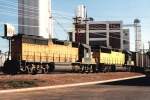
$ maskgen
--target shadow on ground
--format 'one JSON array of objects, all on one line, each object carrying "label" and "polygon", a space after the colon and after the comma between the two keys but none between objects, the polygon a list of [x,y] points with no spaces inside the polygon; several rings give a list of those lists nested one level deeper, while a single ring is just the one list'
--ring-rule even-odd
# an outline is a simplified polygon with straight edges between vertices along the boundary
[{"label": "shadow on ground", "polygon": [[127,86],[150,86],[150,77],[144,77],[144,78],[130,79],[131,80],[119,81],[116,82],[104,83],[100,85],[114,85]]}]

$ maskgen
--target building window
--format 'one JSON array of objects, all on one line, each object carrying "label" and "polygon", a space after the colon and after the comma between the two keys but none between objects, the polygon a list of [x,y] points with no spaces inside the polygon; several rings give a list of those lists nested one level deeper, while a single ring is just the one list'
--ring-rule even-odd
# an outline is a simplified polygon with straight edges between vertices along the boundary
[{"label": "building window", "polygon": [[106,30],[106,24],[90,24],[89,27],[90,30]]},{"label": "building window", "polygon": [[124,33],[125,36],[128,36],[128,33]]},{"label": "building window", "polygon": [[109,24],[109,29],[112,30],[120,30],[120,26],[122,25],[119,24]]},{"label": "building window", "polygon": [[109,35],[109,46],[112,46],[110,47],[120,49],[121,47],[121,36],[119,32],[111,32]]},{"label": "building window", "polygon": [[106,41],[90,41],[90,45],[93,46],[100,46],[107,47]]},{"label": "building window", "polygon": [[128,41],[124,40],[123,43],[124,45],[128,45],[130,43]]},{"label": "building window", "polygon": [[106,38],[107,34],[106,36],[106,33],[90,33],[90,38]]}]

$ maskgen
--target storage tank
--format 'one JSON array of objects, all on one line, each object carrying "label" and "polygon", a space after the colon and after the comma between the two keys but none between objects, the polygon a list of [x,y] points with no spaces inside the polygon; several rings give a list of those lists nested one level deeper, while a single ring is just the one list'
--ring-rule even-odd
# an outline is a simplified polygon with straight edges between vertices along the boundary
[{"label": "storage tank", "polygon": [[79,17],[84,20],[86,18],[87,14],[87,10],[85,6],[83,5],[79,5],[76,10],[76,17]]}]

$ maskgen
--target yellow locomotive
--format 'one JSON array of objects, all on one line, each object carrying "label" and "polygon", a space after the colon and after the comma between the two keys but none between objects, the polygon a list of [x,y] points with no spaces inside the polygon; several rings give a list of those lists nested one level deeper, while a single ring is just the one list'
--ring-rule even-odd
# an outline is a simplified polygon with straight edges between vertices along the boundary
[{"label": "yellow locomotive", "polygon": [[93,53],[93,58],[95,58],[98,65],[101,71],[116,71],[116,67],[123,67],[125,64],[125,52],[124,54],[122,50],[119,50],[111,49],[104,47],[100,47],[102,48],[94,49],[95,51]]},{"label": "yellow locomotive", "polygon": [[39,73],[48,73],[54,71],[58,69],[66,69],[70,71],[87,72],[97,72],[104,71],[102,72],[109,71],[116,71],[116,67],[123,67],[130,68],[141,67],[138,65],[138,60],[136,59],[136,55],[134,58],[134,54],[130,56],[130,54],[126,53],[121,50],[110,49],[105,47],[94,47],[87,46],[84,44],[75,43],[57,40],[58,39],[45,39],[41,37],[28,35],[19,34],[14,36],[13,36],[11,40],[11,59],[8,59],[4,64],[2,71],[7,74],[28,73],[34,74]]},{"label": "yellow locomotive", "polygon": [[36,73],[39,71],[43,73],[47,73],[53,71],[54,69],[55,64],[62,64],[60,65],[66,64],[70,65],[72,64],[76,65],[77,62],[79,57],[78,56],[78,45],[74,43],[65,42],[63,41],[59,41],[56,39],[51,40],[45,39],[41,37],[36,36],[24,35],[20,35],[22,34],[14,36],[13,35],[11,42],[11,60],[6,61],[4,65],[4,72],[7,73],[17,73],[20,71],[26,73]]}]

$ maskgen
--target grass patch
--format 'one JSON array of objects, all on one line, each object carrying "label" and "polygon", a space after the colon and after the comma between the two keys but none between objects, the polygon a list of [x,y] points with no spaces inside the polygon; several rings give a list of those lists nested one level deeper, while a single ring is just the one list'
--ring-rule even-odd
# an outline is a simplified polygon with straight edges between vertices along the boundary
[{"label": "grass patch", "polygon": [[38,86],[36,81],[29,81],[15,80],[10,80],[12,81],[7,81],[6,84],[8,84],[9,87],[14,88],[22,88],[33,87]]}]

